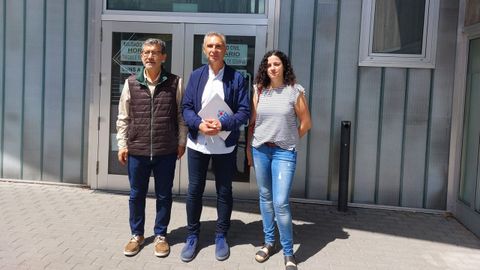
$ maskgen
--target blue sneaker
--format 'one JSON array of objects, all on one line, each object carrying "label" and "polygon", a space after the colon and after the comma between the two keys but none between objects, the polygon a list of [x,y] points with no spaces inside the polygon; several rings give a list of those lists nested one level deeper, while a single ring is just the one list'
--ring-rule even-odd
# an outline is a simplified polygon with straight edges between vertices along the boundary
[{"label": "blue sneaker", "polygon": [[227,242],[224,234],[218,233],[217,232],[215,239],[215,244],[216,246],[215,251],[215,255],[217,260],[220,261],[226,260],[229,256],[230,255],[228,243]]},{"label": "blue sneaker", "polygon": [[198,236],[196,235],[189,235],[186,240],[184,247],[182,248],[181,255],[180,257],[183,262],[189,262],[193,260],[196,254],[198,243]]}]

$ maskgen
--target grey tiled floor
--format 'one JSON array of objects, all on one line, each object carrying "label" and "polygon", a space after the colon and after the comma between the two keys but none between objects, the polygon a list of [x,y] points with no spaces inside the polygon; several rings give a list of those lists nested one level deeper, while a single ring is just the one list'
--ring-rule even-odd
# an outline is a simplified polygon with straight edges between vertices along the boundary
[{"label": "grey tiled floor", "polygon": [[[213,238],[216,213],[213,200],[205,200],[202,218],[202,231],[200,237],[200,250],[196,258],[190,263],[182,263],[179,256],[186,233],[186,215],[184,198],[175,198],[168,238],[173,250],[167,258],[157,258],[153,255],[152,232],[154,213],[154,199],[147,198],[147,243],[138,255],[126,258],[122,253],[123,245],[129,240],[128,215],[128,196],[89,190],[85,188],[62,186],[0,182],[0,269],[161,269],[176,270],[185,269],[212,270],[219,269],[238,270],[261,269],[267,270],[284,269],[281,251],[262,264],[255,262],[253,255],[262,241],[261,224],[257,203],[252,201],[235,201],[232,224],[228,239],[231,246],[231,257],[222,263],[215,260]],[[480,240],[453,218],[435,214],[352,208],[346,213],[337,212],[335,207],[311,204],[293,203],[295,250],[300,269],[318,270],[325,269],[337,270],[346,269],[480,269]]]}]

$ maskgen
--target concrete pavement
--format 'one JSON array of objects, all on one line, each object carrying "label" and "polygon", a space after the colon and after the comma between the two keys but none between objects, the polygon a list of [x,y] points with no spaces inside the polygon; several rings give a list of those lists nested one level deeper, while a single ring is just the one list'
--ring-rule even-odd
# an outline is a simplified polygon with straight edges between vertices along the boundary
[{"label": "concrete pavement", "polygon": [[[262,240],[261,223],[257,203],[250,201],[235,201],[228,241],[231,246],[231,257],[222,263],[215,260],[214,251],[214,232],[216,213],[213,200],[205,200],[202,217],[202,231],[200,237],[200,251],[191,263],[182,263],[179,257],[186,233],[186,211],[183,197],[174,199],[168,238],[171,245],[171,254],[166,258],[156,258],[153,253],[153,242],[154,198],[147,198],[146,245],[135,257],[124,257],[122,250],[130,236],[128,222],[128,195],[108,193],[77,187],[7,182],[0,181],[0,269],[76,269],[117,269],[214,270],[218,269],[241,270],[260,269],[265,270],[284,269],[281,251],[261,265],[254,260],[254,255]],[[295,250],[300,269],[306,270],[381,269],[429,269],[480,270],[480,240],[453,218],[442,215],[372,209],[350,208],[347,213],[337,212],[335,207],[315,204],[293,203]]]}]

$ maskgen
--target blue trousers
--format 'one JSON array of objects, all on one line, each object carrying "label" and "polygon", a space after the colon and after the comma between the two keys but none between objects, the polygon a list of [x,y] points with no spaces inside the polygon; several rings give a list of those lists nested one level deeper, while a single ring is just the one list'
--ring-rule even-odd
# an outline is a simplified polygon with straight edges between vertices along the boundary
[{"label": "blue trousers", "polygon": [[132,235],[144,235],[145,211],[146,196],[148,191],[149,179],[152,172],[154,177],[155,185],[156,207],[156,215],[154,229],[154,234],[165,236],[167,232],[167,228],[170,220],[172,201],[172,189],[176,163],[177,153],[155,156],[151,159],[147,156],[142,156],[128,155],[128,174],[130,185],[130,189],[129,208],[130,212],[129,219]]},{"label": "blue trousers", "polygon": [[217,214],[216,233],[226,234],[230,226],[233,203],[232,192],[232,179],[236,170],[236,151],[226,154],[205,154],[188,148],[188,170],[189,180],[186,206],[187,214],[187,226],[189,235],[199,235],[200,231],[200,218],[203,206],[202,199],[206,182],[206,177],[209,163],[211,158],[215,178],[215,182],[217,201]]},{"label": "blue trousers", "polygon": [[284,255],[289,256],[293,256],[293,238],[292,217],[289,202],[289,198],[296,166],[296,157],[297,153],[295,151],[285,150],[279,147],[271,147],[264,145],[252,149],[256,179],[259,191],[260,210],[262,216],[264,236],[264,240],[266,244],[274,244],[275,240],[275,220],[280,236],[280,242],[282,246]]}]

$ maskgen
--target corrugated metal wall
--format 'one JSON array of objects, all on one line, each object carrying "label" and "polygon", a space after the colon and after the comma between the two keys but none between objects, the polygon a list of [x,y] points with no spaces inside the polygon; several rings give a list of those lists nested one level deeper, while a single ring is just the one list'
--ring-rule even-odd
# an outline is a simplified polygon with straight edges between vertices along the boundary
[{"label": "corrugated metal wall", "polygon": [[358,67],[358,55],[362,2],[357,0],[282,0],[279,37],[279,48],[289,53],[299,81],[307,88],[314,127],[300,149],[298,172],[293,192],[295,197],[301,197],[324,200],[336,200],[338,192],[338,170],[340,131],[340,124],[344,119],[352,122],[349,192],[350,202],[432,209],[445,209],[446,205],[450,123],[453,86],[458,5],[457,0],[441,0],[438,35],[436,69]]},{"label": "corrugated metal wall", "polygon": [[[351,202],[435,209],[446,209],[448,157],[458,4],[457,0],[441,0],[436,63],[435,69],[358,67],[358,54],[361,14],[361,0],[282,0],[279,30],[279,47],[290,55],[300,83],[307,88],[314,126],[307,139],[303,140],[300,150],[296,181],[293,190],[294,197],[324,200],[337,200],[340,123],[344,119],[352,122],[350,177],[350,198]],[[52,181],[74,183],[86,182],[86,128],[87,116],[86,66],[88,15],[88,1],[60,0],[0,0],[0,178]]]},{"label": "corrugated metal wall", "polygon": [[87,1],[67,0],[0,0],[0,148],[0,178],[52,181],[56,182],[83,183],[86,169],[84,165],[85,149],[85,100],[87,25],[88,6]]}]

